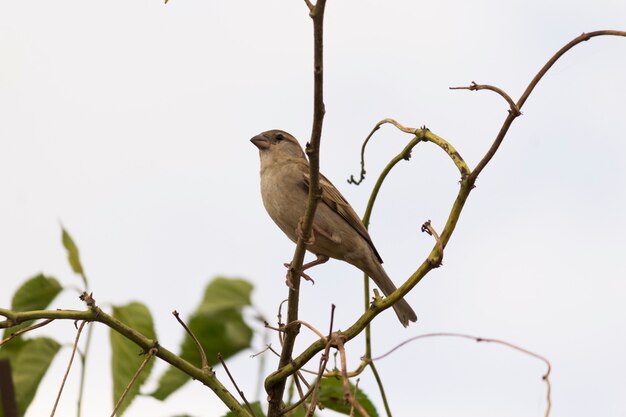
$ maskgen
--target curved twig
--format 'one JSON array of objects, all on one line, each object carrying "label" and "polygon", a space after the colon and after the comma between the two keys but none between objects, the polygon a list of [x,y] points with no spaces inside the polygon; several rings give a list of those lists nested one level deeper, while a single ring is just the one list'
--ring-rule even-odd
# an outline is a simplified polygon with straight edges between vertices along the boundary
[{"label": "curved twig", "polygon": [[473,80],[469,86],[449,87],[450,90],[461,90],[461,89],[473,91],[484,90],[489,90],[495,92],[505,99],[509,105],[511,112],[517,116],[522,115],[517,105],[509,95],[503,90],[495,86],[489,85],[485,85],[477,84]]},{"label": "curved twig", "polygon": [[370,359],[373,361],[377,361],[388,356],[400,348],[416,340],[437,337],[451,337],[469,339],[478,342],[483,342],[499,344],[533,357],[542,361],[545,363],[547,368],[545,373],[541,378],[546,382],[547,388],[547,406],[545,416],[548,417],[551,409],[551,384],[549,378],[552,369],[550,361],[543,356],[509,342],[503,340],[491,338],[485,338],[461,333],[443,332],[438,333],[432,333],[415,336],[399,344],[389,351],[378,357]]},{"label": "curved twig", "polygon": [[212,368],[208,365],[208,361],[204,349],[198,339],[180,317],[178,312],[175,309],[172,313],[183,328],[192,339],[200,355],[201,359],[201,368],[209,373],[213,373]]},{"label": "curved twig", "polygon": [[[556,52],[533,78],[517,102],[517,109],[520,111],[530,95],[539,82],[548,71],[556,62],[560,58],[567,52],[575,46],[594,37],[601,36],[617,36],[626,37],[626,31],[608,30],[602,30],[582,34],[575,38]],[[510,112],[490,148],[482,159],[473,170],[470,176],[471,183],[473,184],[478,176],[493,157],[501,144],[511,125],[517,116]]]},{"label": "curved twig", "polygon": [[[358,185],[364,180],[366,172],[365,167],[365,150],[374,133],[384,124],[391,124],[399,130],[405,133],[411,134],[415,136],[405,147],[398,156],[394,157],[388,164],[383,171],[386,175],[390,169],[402,159],[406,160],[410,159],[412,148],[421,141],[430,142],[438,146],[448,154],[457,167],[462,177],[468,176],[470,170],[468,166],[455,148],[451,144],[441,137],[434,134],[427,127],[417,128],[406,127],[392,118],[385,118],[377,123],[364,141],[361,148],[361,157],[360,162],[361,168],[358,180],[355,180],[354,175],[349,176],[348,183]],[[397,160],[400,155],[401,159]]]}]

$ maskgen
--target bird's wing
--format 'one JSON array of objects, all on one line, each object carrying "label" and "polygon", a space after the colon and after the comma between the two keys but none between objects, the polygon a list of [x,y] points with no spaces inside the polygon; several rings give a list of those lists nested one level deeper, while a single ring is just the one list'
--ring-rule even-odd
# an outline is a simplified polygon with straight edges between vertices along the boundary
[{"label": "bird's wing", "polygon": [[[321,202],[327,206],[342,218],[367,241],[380,263],[383,262],[371,239],[367,230],[359,217],[354,210],[333,184],[321,174],[320,175]],[[304,174],[303,184],[308,194],[310,179],[308,169]]]}]

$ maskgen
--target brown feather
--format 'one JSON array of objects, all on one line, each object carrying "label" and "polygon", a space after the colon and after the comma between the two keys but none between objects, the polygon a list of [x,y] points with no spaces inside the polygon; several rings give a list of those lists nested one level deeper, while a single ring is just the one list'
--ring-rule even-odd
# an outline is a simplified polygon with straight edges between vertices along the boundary
[{"label": "brown feather", "polygon": [[[383,263],[382,259],[374,245],[370,236],[367,230],[358,216],[347,201],[330,181],[321,174],[320,176],[321,201],[335,212],[351,226],[356,231],[364,238],[372,249],[379,262]],[[309,173],[304,173],[303,184],[308,194],[310,181],[309,180]]]}]

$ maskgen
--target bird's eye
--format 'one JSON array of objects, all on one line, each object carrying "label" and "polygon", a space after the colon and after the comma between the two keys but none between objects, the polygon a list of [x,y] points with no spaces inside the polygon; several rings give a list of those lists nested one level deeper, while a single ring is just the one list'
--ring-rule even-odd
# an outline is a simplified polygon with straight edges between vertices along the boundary
[{"label": "bird's eye", "polygon": [[278,134],[275,136],[275,140],[277,141],[281,141],[285,138],[284,137],[282,134]]}]

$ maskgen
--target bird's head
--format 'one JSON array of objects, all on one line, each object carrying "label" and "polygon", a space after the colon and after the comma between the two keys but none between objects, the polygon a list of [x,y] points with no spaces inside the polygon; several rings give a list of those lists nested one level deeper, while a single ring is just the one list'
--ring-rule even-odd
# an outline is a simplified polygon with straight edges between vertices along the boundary
[{"label": "bird's head", "polygon": [[298,141],[290,134],[281,130],[269,130],[258,135],[252,138],[251,142],[259,149],[262,160],[267,157],[274,159],[305,158],[305,155]]}]

